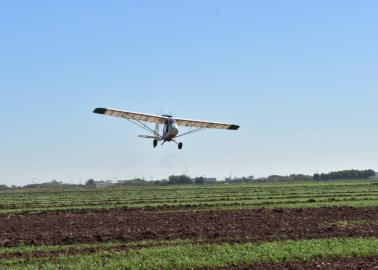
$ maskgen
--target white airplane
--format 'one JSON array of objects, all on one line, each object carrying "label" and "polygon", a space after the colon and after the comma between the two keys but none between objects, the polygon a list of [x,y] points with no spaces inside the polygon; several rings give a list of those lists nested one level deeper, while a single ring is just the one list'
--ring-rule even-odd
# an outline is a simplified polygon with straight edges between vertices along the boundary
[{"label": "white airplane", "polygon": [[[151,133],[151,135],[139,135],[139,137],[144,138],[153,139],[153,147],[155,148],[160,140],[162,143],[174,141],[180,150],[183,146],[182,142],[175,142],[177,138],[208,128],[218,129],[239,130],[239,125],[204,121],[174,118],[170,115],[162,115],[162,116],[118,110],[103,108],[97,108],[92,112],[99,114],[123,118]],[[178,135],[179,133],[177,126],[184,126],[194,128],[182,134]],[[146,123],[155,123],[155,130],[149,127]],[[164,125],[162,134],[159,133],[159,124]]]}]

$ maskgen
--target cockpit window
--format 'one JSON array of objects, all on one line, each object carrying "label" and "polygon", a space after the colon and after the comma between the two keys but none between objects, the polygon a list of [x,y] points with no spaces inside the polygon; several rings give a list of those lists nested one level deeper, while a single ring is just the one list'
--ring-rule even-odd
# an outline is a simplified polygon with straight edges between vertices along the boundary
[{"label": "cockpit window", "polygon": [[177,127],[176,122],[176,120],[175,119],[171,119],[170,118],[169,123],[172,128],[176,128]]},{"label": "cockpit window", "polygon": [[165,127],[167,130],[172,128],[176,128],[177,130],[177,127],[176,120],[171,118],[169,119],[167,119],[166,122]]}]

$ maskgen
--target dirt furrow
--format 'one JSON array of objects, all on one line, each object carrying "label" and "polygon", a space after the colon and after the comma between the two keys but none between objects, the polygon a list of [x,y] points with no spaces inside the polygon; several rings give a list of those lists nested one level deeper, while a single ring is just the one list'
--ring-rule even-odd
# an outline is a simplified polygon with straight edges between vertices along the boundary
[{"label": "dirt furrow", "polygon": [[[216,239],[228,239],[232,241],[239,239],[258,242],[275,240],[362,236],[378,236],[378,207],[362,208],[353,208],[343,207],[341,208],[290,209],[221,210],[201,211],[160,212],[137,210],[112,210],[99,212],[79,213],[51,213],[20,215],[10,215],[0,217],[0,246],[15,246],[23,244],[51,244],[56,245],[78,243],[90,243],[119,240],[127,242],[145,240],[188,239],[205,239],[210,241]],[[332,223],[337,221],[358,221],[358,225],[348,226],[340,226]]]}]

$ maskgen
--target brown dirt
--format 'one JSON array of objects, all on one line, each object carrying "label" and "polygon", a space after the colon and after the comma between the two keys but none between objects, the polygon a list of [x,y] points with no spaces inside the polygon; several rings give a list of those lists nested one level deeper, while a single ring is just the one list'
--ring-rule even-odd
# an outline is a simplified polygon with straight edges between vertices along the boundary
[{"label": "brown dirt", "polygon": [[[187,239],[196,239],[200,238],[212,241],[219,239],[225,239],[229,241],[265,241],[291,239],[301,239],[360,236],[378,236],[378,207],[362,208],[343,208],[290,209],[221,210],[176,212],[163,212],[136,210],[112,210],[99,212],[79,213],[50,213],[0,216],[0,246],[16,246],[22,244],[55,244],[90,243],[114,240],[118,240],[127,242],[151,239],[157,240],[182,238]],[[366,223],[355,226],[326,225],[331,221],[366,220]]]},{"label": "brown dirt", "polygon": [[[369,257],[363,258],[364,257],[352,258],[333,258],[317,259],[312,261],[306,262],[291,262],[272,264],[265,263],[248,266],[236,266],[212,269],[213,270],[267,270],[265,269],[274,270],[378,270],[378,255],[373,257]],[[205,268],[204,270],[210,270],[210,268]]]}]

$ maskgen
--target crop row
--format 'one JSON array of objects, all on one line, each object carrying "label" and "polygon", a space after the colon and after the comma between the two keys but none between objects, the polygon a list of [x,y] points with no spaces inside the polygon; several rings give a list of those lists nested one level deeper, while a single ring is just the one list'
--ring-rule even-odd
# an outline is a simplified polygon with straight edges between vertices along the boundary
[{"label": "crop row", "polygon": [[307,208],[330,207],[340,207],[344,206],[349,207],[370,207],[378,205],[378,198],[376,197],[372,198],[366,197],[358,199],[353,197],[351,198],[331,198],[319,200],[312,198],[301,200],[287,200],[257,201],[227,201],[219,202],[197,203],[196,202],[183,204],[184,203],[144,204],[135,205],[125,204],[101,204],[70,206],[37,207],[21,208],[1,209],[0,214],[19,214],[34,213],[57,212],[83,212],[96,210],[125,209],[130,209],[141,208],[149,210],[155,209],[160,211],[177,210],[224,209],[242,209],[265,208]]},{"label": "crop row", "polygon": [[222,196],[210,197],[210,196],[198,198],[165,198],[145,199],[141,198],[137,199],[120,198],[116,198],[109,200],[99,199],[70,201],[66,199],[62,200],[52,198],[49,200],[22,201],[16,202],[0,202],[0,209],[31,208],[42,208],[40,207],[48,208],[69,206],[72,207],[80,206],[109,205],[121,205],[128,206],[149,205],[170,204],[174,203],[187,204],[212,203],[220,202],[243,201],[257,202],[262,201],[266,201],[275,202],[273,201],[297,200],[315,199],[316,200],[324,198],[331,200],[353,198],[356,200],[367,199],[365,198],[374,199],[378,199],[378,192],[375,193],[367,192],[365,193],[355,193],[351,194],[339,193],[335,194],[331,193],[327,194],[320,194],[316,193],[310,194],[285,195],[269,196],[248,196],[244,195],[240,196],[228,196],[224,197]]},{"label": "crop row", "polygon": [[[52,260],[48,257],[29,258],[28,260],[13,258],[2,260],[0,264],[8,269],[21,270],[48,269],[133,269],[137,270],[154,269],[182,269],[213,268],[234,265],[250,265],[263,262],[268,263],[274,263],[298,260],[308,261],[315,258],[340,257],[361,257],[378,255],[378,238],[346,238],[342,239],[299,240],[295,241],[291,240],[256,244],[251,243],[235,244],[224,243],[220,244],[207,244],[173,243],[169,246],[149,247],[129,251],[101,250],[90,254],[62,255]],[[94,246],[95,250],[99,246]]]},{"label": "crop row", "polygon": [[147,187],[111,189],[86,189],[64,190],[28,190],[0,192],[0,213],[8,213],[63,210],[72,209],[90,209],[129,208],[173,208],[188,208],[247,207],[274,207],[287,204],[313,206],[319,204],[338,204],[343,202],[347,205],[366,205],[366,201],[370,201],[370,205],[378,205],[378,186],[373,182],[360,182],[346,183],[332,182],[319,184],[308,183],[290,185],[278,184],[268,184],[222,185],[196,186]]}]

